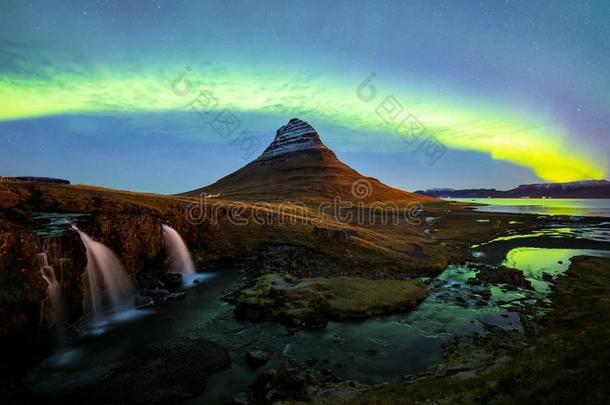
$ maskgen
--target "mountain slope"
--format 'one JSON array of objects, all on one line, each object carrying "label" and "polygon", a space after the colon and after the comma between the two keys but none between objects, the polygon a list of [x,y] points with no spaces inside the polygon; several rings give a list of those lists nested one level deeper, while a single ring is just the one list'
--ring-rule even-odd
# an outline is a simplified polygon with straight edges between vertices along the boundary
[{"label": "mountain slope", "polygon": [[416,201],[425,202],[433,199],[390,187],[373,178],[364,176],[339,160],[332,150],[326,147],[313,127],[300,119],[294,118],[285,125],[278,129],[274,140],[258,158],[236,171],[208,186],[185,193],[188,196],[198,196],[202,193],[213,194],[223,194],[226,198],[242,200],[277,201],[332,201],[337,197],[347,201],[362,201],[368,203],[376,201],[386,201],[407,202]]}]

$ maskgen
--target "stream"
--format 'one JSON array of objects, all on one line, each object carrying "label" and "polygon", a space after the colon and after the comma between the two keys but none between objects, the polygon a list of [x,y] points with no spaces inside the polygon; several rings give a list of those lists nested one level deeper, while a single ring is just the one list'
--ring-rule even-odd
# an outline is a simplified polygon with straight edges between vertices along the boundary
[{"label": "stream", "polygon": [[[450,266],[437,277],[421,279],[429,285],[429,296],[416,308],[408,313],[383,316],[359,322],[329,322],[325,330],[289,329],[278,324],[241,322],[233,318],[233,306],[222,300],[222,296],[241,276],[239,269],[230,267],[219,268],[213,272],[199,273],[200,283],[188,289],[184,300],[138,311],[140,316],[116,322],[102,334],[84,336],[65,347],[29,372],[26,382],[33,391],[40,394],[56,394],[93,383],[109,373],[134,351],[149,343],[161,343],[179,335],[204,337],[227,348],[232,358],[232,367],[209,377],[203,396],[186,401],[193,404],[226,403],[238,392],[247,392],[257,375],[291,358],[330,369],[339,377],[369,383],[399,380],[403,376],[419,372],[443,359],[443,345],[455,338],[470,339],[477,334],[484,334],[487,324],[522,331],[520,316],[534,316],[523,308],[536,304],[537,311],[544,311],[549,303],[547,298],[552,280],[568,268],[570,258],[576,255],[610,256],[610,225],[604,222],[598,225],[558,224],[536,231],[510,234],[473,247],[473,255],[478,261],[493,265],[504,265],[522,270],[535,289],[510,291],[498,286],[472,285],[466,281],[477,273],[467,265]],[[262,349],[272,354],[271,360],[263,367],[253,370],[246,365],[245,352],[254,349]]]}]

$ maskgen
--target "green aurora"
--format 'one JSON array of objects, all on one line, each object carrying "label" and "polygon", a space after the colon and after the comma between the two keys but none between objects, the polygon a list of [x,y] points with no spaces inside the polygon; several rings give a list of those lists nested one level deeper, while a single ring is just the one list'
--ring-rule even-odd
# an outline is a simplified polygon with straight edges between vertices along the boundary
[{"label": "green aurora", "polygon": [[[332,123],[357,131],[379,133],[395,137],[398,120],[387,122],[376,111],[383,98],[379,94],[374,102],[367,102],[358,97],[358,87],[365,78],[350,87],[344,80],[306,77],[303,82],[295,82],[294,77],[280,72],[245,71],[221,69],[173,68],[131,72],[104,67],[93,74],[68,74],[54,71],[31,77],[5,74],[0,77],[0,121],[17,120],[64,114],[86,114],[181,111],[190,106],[196,107],[198,94],[203,90],[209,91],[220,102],[222,107],[241,112],[278,113],[289,111],[305,111],[310,119]],[[393,89],[392,95],[402,104],[404,100],[417,100],[406,104],[405,111],[417,118],[425,128],[426,134],[432,134],[449,148],[487,153],[493,158],[529,168],[539,177],[547,181],[569,181],[604,178],[605,166],[585,151],[579,151],[565,141],[569,135],[566,129],[515,111],[489,106],[469,100],[435,96],[433,91],[425,92],[400,83],[386,85],[374,84],[381,94],[382,88]]]}]

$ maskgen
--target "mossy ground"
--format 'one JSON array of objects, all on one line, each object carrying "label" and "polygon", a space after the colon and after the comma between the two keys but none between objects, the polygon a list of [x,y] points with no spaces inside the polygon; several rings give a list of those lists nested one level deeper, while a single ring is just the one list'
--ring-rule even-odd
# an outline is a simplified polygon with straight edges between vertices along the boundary
[{"label": "mossy ground", "polygon": [[261,276],[254,285],[241,291],[237,299],[236,306],[238,315],[249,319],[258,320],[278,321],[289,324],[311,326],[322,326],[329,320],[346,320],[361,319],[380,314],[411,309],[426,297],[427,292],[424,284],[415,280],[375,280],[353,277],[319,278],[307,279],[299,281],[273,273]]},{"label": "mossy ground", "polygon": [[328,299],[330,317],[334,319],[351,319],[358,318],[411,308],[424,299],[427,294],[425,284],[415,280],[372,280],[360,278],[341,277],[325,279],[318,278],[311,281],[311,286],[322,290]]}]

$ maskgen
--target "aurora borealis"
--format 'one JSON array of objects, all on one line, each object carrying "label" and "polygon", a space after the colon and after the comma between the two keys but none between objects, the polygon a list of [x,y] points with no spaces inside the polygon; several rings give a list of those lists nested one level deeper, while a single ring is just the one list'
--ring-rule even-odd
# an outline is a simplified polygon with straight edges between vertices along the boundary
[{"label": "aurora borealis", "polygon": [[[352,166],[402,188],[455,187],[512,187],[525,182],[599,179],[607,177],[610,127],[610,7],[604,2],[539,2],[525,1],[479,2],[320,2],[172,2],[158,1],[32,2],[7,1],[0,17],[0,172],[7,175],[55,175],[79,182],[159,192],[176,192],[210,183],[243,164],[230,143],[214,135],[188,107],[201,88],[213,94],[221,107],[233,113],[266,146],[277,128],[296,115],[317,127],[324,141]],[[385,96],[392,96],[450,151],[437,165],[426,165],[376,112],[377,105]],[[377,99],[369,104],[356,97],[359,84],[374,71]],[[172,83],[186,70],[194,92],[183,97],[172,90]],[[178,181],[171,180],[178,170],[183,173]]]}]

